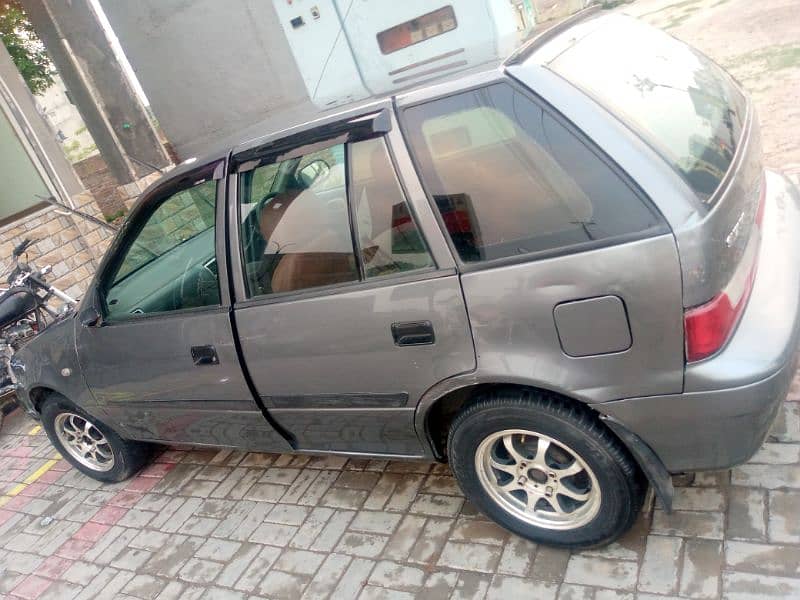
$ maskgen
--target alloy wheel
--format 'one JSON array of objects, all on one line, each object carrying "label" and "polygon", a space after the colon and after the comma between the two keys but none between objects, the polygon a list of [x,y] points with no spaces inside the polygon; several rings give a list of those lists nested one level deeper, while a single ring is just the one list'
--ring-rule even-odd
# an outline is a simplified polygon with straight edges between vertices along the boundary
[{"label": "alloy wheel", "polygon": [[99,429],[83,416],[69,412],[59,413],[55,420],[55,432],[64,449],[81,464],[93,470],[103,472],[111,470],[114,466],[115,461],[113,452],[109,442]]},{"label": "alloy wheel", "polygon": [[478,447],[475,457],[475,464],[480,484],[497,504],[513,516],[535,526],[553,530],[566,530],[578,528],[590,522],[599,512],[601,501],[601,491],[595,474],[583,459],[570,447],[547,435],[523,429],[510,429],[496,432],[486,437]]}]

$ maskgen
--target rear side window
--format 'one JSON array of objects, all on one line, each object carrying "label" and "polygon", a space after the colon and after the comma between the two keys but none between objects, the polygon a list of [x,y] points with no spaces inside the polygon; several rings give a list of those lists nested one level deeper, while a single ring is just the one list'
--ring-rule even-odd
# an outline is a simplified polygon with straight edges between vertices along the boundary
[{"label": "rear side window", "polygon": [[408,108],[405,115],[410,144],[420,167],[423,180],[437,207],[462,262],[474,262],[563,248],[644,232],[659,225],[659,219],[618,174],[578,137],[528,97],[507,84],[493,85]]},{"label": "rear side window", "polygon": [[746,101],[742,93],[727,74],[704,55],[662,32],[633,20],[624,20],[591,32],[548,64],[550,68],[575,85],[582,88],[638,133],[677,170],[701,200],[706,202],[711,198],[731,165],[741,135],[746,113]]}]

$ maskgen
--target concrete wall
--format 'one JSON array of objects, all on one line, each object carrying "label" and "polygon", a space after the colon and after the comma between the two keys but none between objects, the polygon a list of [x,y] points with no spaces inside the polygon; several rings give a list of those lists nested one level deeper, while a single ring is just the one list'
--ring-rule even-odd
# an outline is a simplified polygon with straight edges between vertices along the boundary
[{"label": "concrete wall", "polygon": [[136,0],[101,0],[102,6],[149,100],[160,125],[182,159],[202,153],[218,145],[226,138],[266,118],[270,113],[306,102],[307,94],[270,0]]}]

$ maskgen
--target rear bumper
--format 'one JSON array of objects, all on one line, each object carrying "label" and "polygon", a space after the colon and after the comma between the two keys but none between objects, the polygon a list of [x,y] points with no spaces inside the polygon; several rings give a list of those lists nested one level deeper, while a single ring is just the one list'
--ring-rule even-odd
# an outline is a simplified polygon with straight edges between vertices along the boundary
[{"label": "rear bumper", "polygon": [[593,405],[598,412],[613,418],[639,437],[653,449],[670,472],[726,468],[747,461],[762,444],[787,393],[797,365],[800,336],[800,191],[784,177],[774,172],[766,172],[767,195],[759,264],[751,297],[736,331],[724,350],[710,359],[686,367],[683,394],[628,399]]}]

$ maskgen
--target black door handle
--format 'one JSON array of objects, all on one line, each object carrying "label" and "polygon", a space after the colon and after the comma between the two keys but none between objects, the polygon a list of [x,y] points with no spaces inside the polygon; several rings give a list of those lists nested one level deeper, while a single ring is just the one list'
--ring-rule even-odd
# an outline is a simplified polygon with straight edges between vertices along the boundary
[{"label": "black door handle", "polygon": [[430,321],[418,321],[416,322],[396,322],[391,325],[391,329],[395,345],[402,346],[429,345],[435,343],[435,336],[433,327]]},{"label": "black door handle", "polygon": [[220,364],[215,347],[212,345],[206,345],[204,346],[195,346],[191,347],[191,355],[195,366],[212,365]]}]

